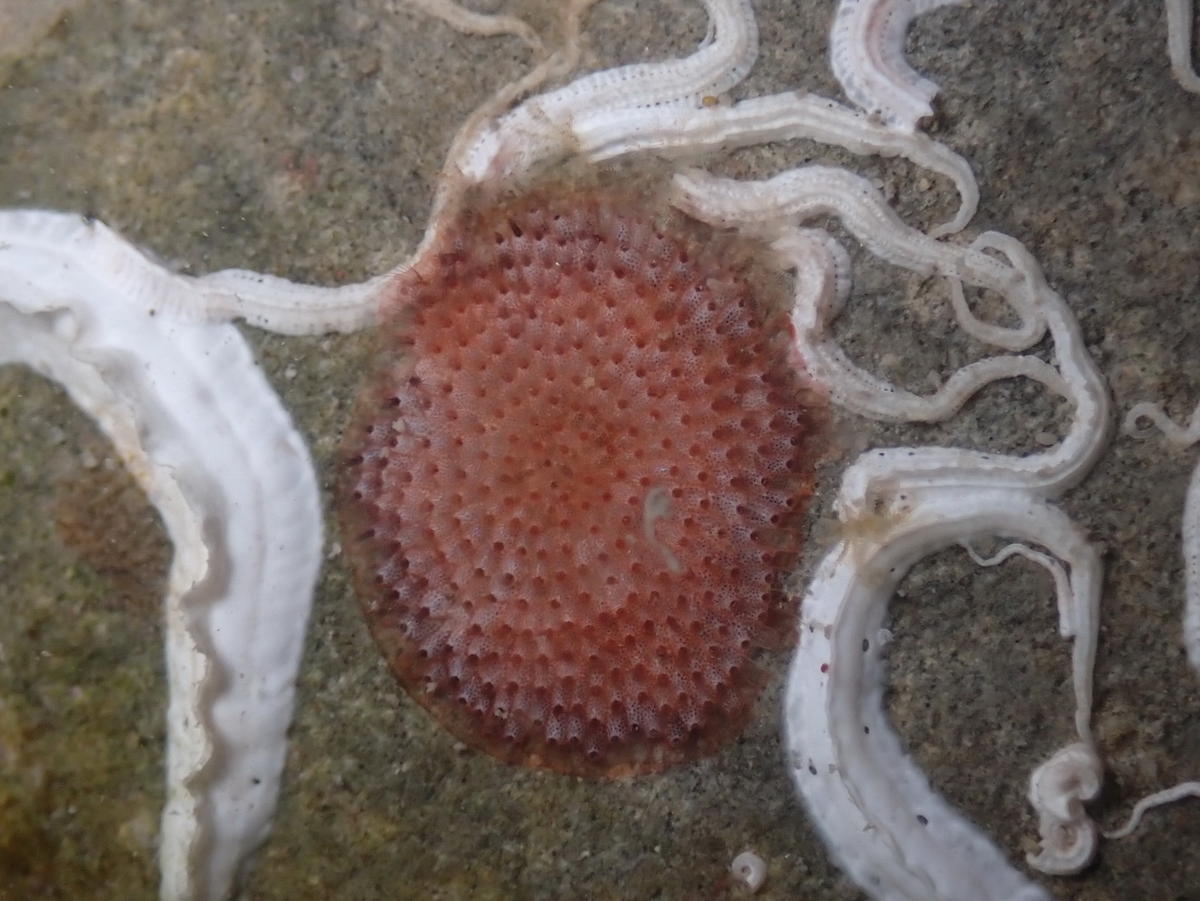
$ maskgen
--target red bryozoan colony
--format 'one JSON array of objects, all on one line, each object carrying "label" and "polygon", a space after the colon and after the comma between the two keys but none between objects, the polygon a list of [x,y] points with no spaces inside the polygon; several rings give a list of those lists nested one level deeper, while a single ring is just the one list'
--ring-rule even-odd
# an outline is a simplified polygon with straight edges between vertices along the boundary
[{"label": "red bryozoan colony", "polygon": [[379,368],[369,381],[347,438],[342,498],[344,539],[373,635],[405,688],[462,741],[506,760],[578,774],[617,775],[656,770],[712,749],[743,727],[762,682],[755,656],[790,639],[794,614],[781,589],[798,551],[798,518],[810,490],[819,405],[795,366],[787,317],[757,303],[728,243],[711,247],[641,208],[630,198],[578,191],[528,195],[463,212],[422,264],[397,279],[387,301]]}]

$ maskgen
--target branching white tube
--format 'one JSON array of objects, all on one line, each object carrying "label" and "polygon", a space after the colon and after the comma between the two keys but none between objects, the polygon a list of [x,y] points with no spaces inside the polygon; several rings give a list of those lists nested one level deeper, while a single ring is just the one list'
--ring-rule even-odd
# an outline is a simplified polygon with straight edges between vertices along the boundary
[{"label": "branching white tube", "polygon": [[830,37],[830,54],[833,71],[846,94],[854,103],[889,126],[912,133],[920,120],[933,114],[930,104],[939,87],[913,70],[906,61],[903,50],[906,32],[912,20],[922,14],[942,6],[959,4],[964,0],[841,0],[836,11]]},{"label": "branching white tube", "polygon": [[873,638],[878,634],[896,584],[914,562],[940,548],[965,540],[1002,535],[1041,545],[1070,570],[1070,597],[1059,601],[1072,607],[1078,626],[1073,653],[1077,673],[1086,670],[1085,686],[1077,684],[1077,707],[1090,707],[1090,661],[1094,651],[1100,583],[1100,556],[1063,512],[1026,491],[979,491],[967,497],[955,491],[936,490],[912,496],[905,516],[883,518],[833,548],[816,571],[802,605],[799,645],[789,673],[785,699],[785,735],[794,783],[833,855],[856,882],[875,898],[950,901],[963,899],[1038,899],[1050,897],[1011,866],[989,840],[930,789],[927,779],[903,749],[884,712],[883,654]]}]

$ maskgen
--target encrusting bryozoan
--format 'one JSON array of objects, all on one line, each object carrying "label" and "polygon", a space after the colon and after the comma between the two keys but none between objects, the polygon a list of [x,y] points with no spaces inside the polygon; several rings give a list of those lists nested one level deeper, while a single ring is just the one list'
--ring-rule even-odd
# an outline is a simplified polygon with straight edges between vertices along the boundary
[{"label": "encrusting bryozoan", "polygon": [[[844,473],[837,511],[850,530],[820,565],[808,592],[785,704],[792,777],[833,853],[863,889],[878,898],[1043,898],[1046,893],[1015,870],[985,836],[932,792],[884,719],[880,629],[891,587],[913,561],[946,544],[1001,534],[1020,540],[980,565],[1017,553],[1045,567],[1056,583],[1063,637],[1072,639],[1076,739],[1035,769],[1028,788],[1044,839],[1031,864],[1051,873],[1075,872],[1090,859],[1097,832],[1082,807],[1099,786],[1100,766],[1089,723],[1099,569],[1096,551],[1053,501],[1088,472],[1108,438],[1108,398],[1072,316],[1023,247],[1009,237],[987,232],[965,246],[933,240],[965,229],[979,200],[975,179],[963,157],[917,130],[937,89],[903,59],[904,30],[915,16],[955,0],[841,0],[832,31],[834,69],[852,105],[793,91],[735,100],[720,95],[739,84],[756,60],[759,33],[749,0],[704,0],[710,33],[689,57],[599,71],[520,103],[523,96],[567,72],[579,56],[576,31],[590,0],[564,4],[566,42],[469,118],[450,151],[423,244],[390,272],[356,285],[323,289],[241,269],[191,279],[172,275],[98,223],[41,211],[0,213],[0,362],[24,362],[64,385],[78,405],[98,421],[161,512],[175,547],[166,607],[168,670],[168,802],[160,841],[163,899],[222,899],[234,891],[236,872],[267,832],[273,812],[322,531],[315,478],[302,442],[230,321],[237,318],[287,335],[354,330],[379,322],[382,296],[436,246],[462,192],[571,156],[590,162],[647,152],[672,159],[718,149],[806,139],[842,146],[854,153],[901,156],[952,181],[962,200],[954,217],[922,234],[896,217],[868,183],[841,171],[800,168],[756,187],[689,172],[675,180],[679,204],[700,218],[742,229],[796,277],[793,325],[798,350],[833,401],[862,416],[905,421],[945,420],[982,386],[1001,378],[1030,378],[1073,403],[1071,426],[1057,447],[1024,457],[940,447],[879,448],[863,455]],[[904,391],[849,361],[828,328],[849,296],[849,258],[832,235],[799,224],[834,214],[872,251],[897,265],[946,278],[956,320],[966,333],[1007,352],[965,366],[928,397]],[[669,532],[682,505],[653,481],[631,494],[629,531],[669,577],[685,563]],[[1191,660],[1200,667],[1200,528],[1194,476],[1184,523],[1188,587],[1184,630]],[[543,39],[515,17],[474,12],[448,0],[420,0],[420,5],[467,32],[514,34],[539,54]],[[1191,0],[1167,0],[1168,46],[1173,72],[1184,88],[1199,90],[1190,57]],[[1003,296],[1018,325],[997,325],[972,315],[962,284],[982,285]],[[1147,807],[1195,793],[1193,782],[1139,802],[1125,835]],[[1053,341],[1053,362],[1022,353],[1048,331]]]},{"label": "encrusting bryozoan", "polygon": [[[1030,255],[1009,237],[987,232],[966,248],[935,242],[899,221],[865,180],[842,171],[814,166],[791,170],[764,182],[737,182],[694,171],[675,176],[678,204],[709,223],[733,226],[773,243],[782,264],[797,274],[793,317],[800,349],[814,355],[813,375],[835,402],[868,417],[931,421],[951,416],[974,391],[999,378],[1029,377],[1073,401],[1072,427],[1056,449],[1021,457],[947,448],[897,448],[867,452],[844,475],[837,508],[850,536],[832,550],[810,584],[801,612],[800,643],[788,683],[785,729],[794,781],[831,851],[861,886],[877,898],[1043,898],[1047,894],[1011,867],[985,836],[943,802],[904,752],[884,716],[881,647],[870,638],[878,634],[895,584],[916,560],[948,544],[995,536],[1014,537],[1044,546],[1050,554],[1010,545],[1055,575],[1063,637],[1073,640],[1076,741],[1033,771],[1029,798],[1039,816],[1042,850],[1028,862],[1049,873],[1076,873],[1091,861],[1098,832],[1082,806],[1099,790],[1101,770],[1091,735],[1092,672],[1098,623],[1100,559],[1075,526],[1048,501],[1084,478],[1102,450],[1109,431],[1108,394],[1067,306],[1046,284]],[[828,336],[828,325],[846,300],[849,282],[848,257],[830,234],[796,225],[822,215],[834,215],[875,255],[916,272],[936,271],[949,279],[958,324],[976,339],[1012,350],[1025,349],[1048,328],[1055,342],[1056,368],[1034,357],[995,357],[969,365],[929,398],[901,391],[852,365]],[[1004,297],[1022,324],[1015,331],[975,320],[962,298],[961,282],[989,288]],[[907,16],[935,4],[885,3],[843,3],[839,16],[905,7]],[[858,29],[859,44],[898,43],[903,33]],[[872,88],[860,102],[893,96]],[[871,529],[855,530],[859,518],[871,518]],[[1000,251],[1006,261],[983,255],[985,249]],[[916,116],[896,124],[912,129]]]},{"label": "encrusting bryozoan", "polygon": [[[865,245],[890,262],[916,269],[929,265],[955,281],[988,285],[1012,302],[1024,321],[1046,325],[1056,341],[1058,369],[1032,358],[998,357],[979,363],[959,394],[943,395],[940,403],[897,392],[885,383],[865,379],[828,349],[812,375],[827,386],[832,398],[859,413],[935,418],[951,415],[970,393],[997,378],[1032,376],[1073,401],[1075,422],[1060,446],[1025,458],[947,448],[902,448],[868,452],[847,470],[839,497],[839,514],[851,536],[833,549],[812,580],[802,608],[800,642],[789,681],[785,722],[794,780],[833,853],[862,886],[883,898],[961,898],[982,890],[987,898],[1042,897],[1039,889],[1010,867],[986,837],[937,797],[905,754],[884,716],[881,648],[869,638],[879,632],[895,584],[915,561],[945,545],[998,535],[1046,546],[1052,556],[1020,551],[1055,573],[1064,638],[1072,639],[1078,744],[1035,771],[1030,798],[1040,815],[1043,850],[1029,862],[1049,872],[1076,872],[1089,862],[1095,848],[1096,830],[1080,804],[1097,790],[1101,771],[1091,743],[1090,715],[1099,594],[1100,556],[1049,499],[1082,478],[1102,448],[1109,421],[1107,394],[1066,307],[1014,241],[989,233],[967,248],[942,243],[923,251],[925,238],[887,214],[865,215],[861,205],[876,196],[866,181],[846,173],[807,166],[758,184],[719,179],[693,172],[675,177],[678,202],[692,214],[712,222],[743,225],[774,244],[782,265],[797,271],[793,317],[799,342],[810,347],[810,333],[828,326],[824,312],[841,306],[831,295],[845,292],[844,256],[828,234],[793,224],[822,215],[835,214]],[[977,246],[998,247],[1019,267],[987,257],[988,265],[969,265]],[[858,518],[871,518],[872,529],[854,529]]]},{"label": "encrusting bryozoan", "polygon": [[346,477],[340,499],[345,550],[354,564],[365,616],[390,666],[409,692],[461,740],[504,759],[584,775],[621,775],[651,771],[713,750],[740,730],[762,685],[757,651],[787,645],[795,625],[782,582],[795,566],[800,522],[822,446],[823,399],[808,389],[787,336],[786,313],[753,290],[727,241],[700,241],[629,193],[609,187],[535,190],[515,198],[485,198],[446,224],[437,252],[395,281],[388,298],[377,373],[365,382],[357,421],[347,432]]},{"label": "encrusting bryozoan", "polygon": [[[816,571],[802,605],[799,645],[790,671],[785,700],[785,739],[793,781],[833,855],[859,885],[875,897],[889,899],[997,899],[1050,897],[1010,865],[986,836],[934,792],[889,725],[884,709],[883,649],[876,640],[894,587],[912,564],[933,551],[959,542],[1002,534],[1042,545],[1078,573],[1063,604],[1094,624],[1098,592],[1099,556],[1061,511],[1024,491],[980,492],[966,505],[954,491],[931,492],[912,498],[908,514],[872,537],[849,538],[833,548]],[[1094,633],[1075,636],[1086,647]]]},{"label": "encrusting bryozoan", "polygon": [[904,132],[914,132],[921,119],[932,115],[931,103],[938,90],[937,85],[911,69],[904,55],[904,41],[908,27],[917,16],[944,6],[961,4],[965,0],[841,0],[835,14],[830,36],[830,57],[832,69],[848,98],[857,106],[886,125]]}]

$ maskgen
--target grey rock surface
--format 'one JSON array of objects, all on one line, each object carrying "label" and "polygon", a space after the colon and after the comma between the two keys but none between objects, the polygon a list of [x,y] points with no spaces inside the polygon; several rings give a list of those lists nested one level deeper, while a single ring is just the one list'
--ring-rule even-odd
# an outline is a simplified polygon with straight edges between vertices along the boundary
[{"label": "grey rock surface", "polygon": [[[0,72],[0,205],[87,211],[185,273],[240,266],[317,284],[358,280],[403,258],[419,239],[448,142],[471,109],[530,64],[517,40],[463,36],[394,0],[84,0]],[[628,782],[592,782],[510,767],[456,745],[391,679],[359,616],[332,530],[316,601],[278,823],[250,873],[245,898],[686,899],[740,897],[726,870],[736,853],[751,847],[769,862],[763,898],[853,899],[859,894],[831,865],[794,797],[781,760],[778,707],[786,654],[767,661],[774,676],[746,733],[714,758]],[[1075,312],[1121,412],[1140,399],[1163,399],[1178,417],[1200,400],[1200,101],[1170,80],[1162,5],[1143,0],[976,3],[923,17],[907,38],[911,62],[943,85],[933,134],[971,159],[984,195],[972,230],[995,228],[1023,240]],[[168,550],[152,511],[120,470],[104,440],[58,389],[23,371],[0,369],[0,898],[153,898],[165,707],[159,603]],[[1029,769],[1071,738],[1068,648],[1058,637],[1050,582],[1020,561],[981,571],[956,550],[926,560],[906,578],[892,606],[891,716],[933,783],[1020,862],[1036,828],[1023,796]],[[1107,550],[1095,731],[1110,772],[1097,815],[1114,826],[1142,794],[1200,774],[1200,678],[1187,667],[1180,643],[1179,511],[1195,453],[1172,451],[1160,440],[1116,438],[1093,475],[1063,503]],[[839,333],[854,359],[914,390],[925,390],[985,349],[957,335],[941,288],[860,256],[855,293]],[[282,338],[246,328],[267,373],[312,444],[329,501],[338,443],[368,351],[369,336]],[[1135,838],[1104,845],[1097,863],[1080,877],[1044,881],[1061,899],[1200,898],[1200,803],[1156,811]],[[995,385],[947,426],[899,429],[845,419],[845,450],[912,442],[1026,450],[1054,440],[1066,413],[1029,384]],[[833,1],[757,0],[763,47],[760,64],[736,97],[792,88],[839,96],[825,60]],[[586,18],[586,68],[683,54],[704,36],[704,14],[691,0],[606,0]],[[845,163],[877,180],[911,222],[942,222],[956,201],[947,184],[904,162],[863,159],[800,141],[705,161],[719,171],[747,176],[810,160]],[[836,535],[828,500],[842,464],[826,465],[799,583]],[[552,20],[553,1],[518,0],[510,6],[540,26]],[[89,516],[108,528],[100,539],[85,528]]]}]

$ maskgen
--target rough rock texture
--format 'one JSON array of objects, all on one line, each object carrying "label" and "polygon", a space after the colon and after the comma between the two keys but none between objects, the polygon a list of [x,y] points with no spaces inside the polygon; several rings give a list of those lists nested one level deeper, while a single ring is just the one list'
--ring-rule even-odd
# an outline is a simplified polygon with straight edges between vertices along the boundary
[{"label": "rough rock texture", "polygon": [[[0,203],[88,211],[189,272],[237,265],[327,284],[377,272],[416,245],[448,141],[463,118],[499,83],[524,72],[526,52],[515,40],[465,37],[391,2],[90,0],[10,68],[0,99]],[[311,632],[280,815],[246,893],[253,898],[363,898],[732,898],[728,861],[750,846],[769,863],[763,898],[857,898],[831,866],[794,800],[779,760],[777,668],[741,738],[713,758],[635,781],[599,783],[514,768],[463,748],[395,685],[356,610],[333,535]],[[984,194],[974,228],[999,228],[1026,242],[1071,305],[1121,408],[1158,396],[1179,416],[1200,400],[1195,348],[1200,340],[1200,101],[1170,80],[1160,3],[1012,0],[939,11],[919,21],[908,39],[913,63],[944,85],[935,134],[973,160]],[[0,372],[0,765],[0,896],[152,897],[162,761],[161,633],[150,615],[162,586],[147,578],[143,597],[113,608],[111,578],[54,533],[57,486],[105,455],[85,419],[28,374]],[[891,710],[900,732],[937,785],[1020,860],[1035,826],[1023,798],[1027,770],[1070,737],[1068,661],[1045,574],[1016,561],[981,572],[955,551],[918,566],[894,603]],[[1195,454],[1120,438],[1066,505],[1109,551],[1099,658],[1096,733],[1111,770],[1099,815],[1114,824],[1140,794],[1200,773],[1200,683],[1180,648],[1179,503]],[[853,358],[913,389],[921,389],[984,350],[956,335],[940,285],[865,263],[840,332]],[[1062,899],[1190,898],[1200,883],[1200,806],[1183,804],[1156,813],[1136,838],[1106,846],[1088,874],[1047,883]],[[327,485],[370,338],[289,339],[251,335],[268,374],[312,441]],[[994,448],[1030,447],[1057,435],[1061,412],[1032,385],[996,385],[949,426],[912,429],[846,422],[846,445],[944,441]],[[824,42],[834,3],[759,2],[763,58],[741,94],[798,87],[836,96]],[[588,16],[588,67],[684,52],[704,36],[703,16],[692,2],[609,0]],[[946,184],[902,162],[865,160],[804,143],[737,153],[712,165],[745,176],[810,158],[847,164],[876,178],[912,222],[943,221],[954,200]],[[799,581],[831,537],[826,500],[817,501]]]},{"label": "rough rock texture", "polygon": [[0,0],[0,80],[5,77],[10,66],[24,55],[85,0],[47,0],[35,4],[17,0]]}]

